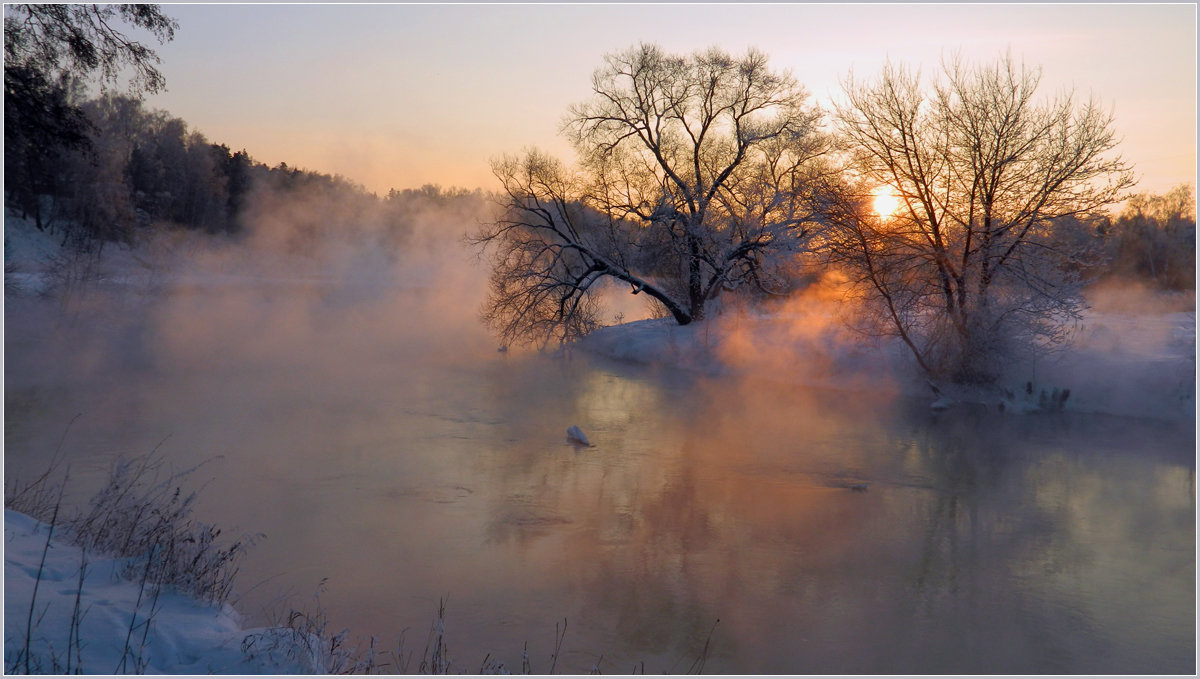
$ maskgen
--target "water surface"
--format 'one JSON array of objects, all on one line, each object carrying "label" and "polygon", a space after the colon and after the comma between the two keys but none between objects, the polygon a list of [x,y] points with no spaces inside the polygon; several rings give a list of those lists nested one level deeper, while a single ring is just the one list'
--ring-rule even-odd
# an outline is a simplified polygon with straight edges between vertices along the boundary
[{"label": "water surface", "polygon": [[[469,315],[449,323],[413,294],[342,302],[326,290],[286,287],[176,292],[171,298],[80,304],[66,317],[45,301],[10,301],[7,308],[5,465],[8,476],[32,474],[51,456],[74,414],[61,449],[70,462],[74,495],[84,497],[116,455],[158,451],[178,469],[206,462],[191,478],[204,487],[195,514],[234,533],[265,533],[241,566],[238,608],[256,623],[311,604],[316,590],[332,624],[392,649],[401,637],[418,659],[441,598],[453,671],[476,673],[487,655],[518,671],[525,643],[534,672],[549,671],[557,624],[567,623],[558,672],[686,672],[701,655],[709,673],[1192,673],[1195,669],[1195,439],[1192,425],[1081,415],[1008,416],[979,410],[931,414],[923,404],[793,385],[784,381],[721,378],[612,362],[579,354],[557,358],[498,351]],[[595,446],[576,448],[564,436],[567,426],[580,425]]]}]

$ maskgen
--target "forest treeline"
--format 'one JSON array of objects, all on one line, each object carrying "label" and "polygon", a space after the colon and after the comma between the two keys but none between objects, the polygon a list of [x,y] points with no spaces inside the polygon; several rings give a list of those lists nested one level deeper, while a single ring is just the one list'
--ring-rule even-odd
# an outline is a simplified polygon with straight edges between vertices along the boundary
[{"label": "forest treeline", "polygon": [[[36,139],[17,139],[5,146],[5,207],[40,228],[62,236],[62,242],[83,250],[100,249],[105,243],[132,244],[141,236],[156,230],[181,228],[212,234],[234,235],[245,231],[251,205],[305,191],[307,196],[322,195],[332,221],[321,228],[347,228],[336,215],[367,215],[398,234],[410,229],[416,206],[442,205],[450,201],[469,199],[479,204],[488,198],[481,189],[445,188],[434,185],[392,191],[381,197],[347,178],[289,166],[285,161],[271,168],[248,153],[208,139],[182,119],[148,107],[139,98],[110,93],[78,104],[84,115],[82,143],[61,140],[55,145]],[[1090,272],[1089,277],[1121,276],[1164,290],[1189,290],[1195,288],[1195,197],[1191,185],[1181,185],[1163,194],[1139,193],[1131,197],[1120,212],[1089,225],[1063,225],[1064,237],[1093,239],[1102,247],[1104,265]]]},{"label": "forest treeline", "polygon": [[[302,236],[368,229],[398,234],[407,231],[422,208],[457,199],[482,200],[482,193],[428,186],[376,196],[346,178],[280,165],[270,167],[222,143],[210,141],[180,118],[146,107],[142,97],[162,90],[167,82],[158,68],[159,58],[141,36],[148,36],[161,44],[172,40],[179,25],[158,5],[6,4],[4,11],[5,63],[5,207],[8,212],[29,220],[35,228],[61,235],[62,244],[83,252],[98,251],[108,244],[133,244],[146,235],[167,229],[185,229],[217,235],[242,234],[283,206],[303,201],[304,209],[293,211],[294,231]],[[296,245],[304,238],[287,240]]]},{"label": "forest treeline", "polygon": [[1196,199],[1192,185],[1182,184],[1163,194],[1141,193],[1132,196],[1118,216],[1105,218],[1098,227],[1097,234],[1104,243],[1105,267],[1092,274],[1097,277],[1110,277],[1142,281],[1155,288],[1177,291],[1195,290]]},{"label": "forest treeline", "polygon": [[149,234],[166,229],[185,229],[216,235],[243,234],[269,205],[301,197],[311,209],[309,220],[321,223],[296,224],[297,233],[324,230],[327,235],[364,228],[363,221],[398,235],[409,231],[417,209],[458,199],[483,200],[482,192],[427,185],[418,189],[392,190],[382,198],[344,177],[296,168],[284,162],[272,167],[254,159],[248,152],[210,141],[183,120],[162,111],[149,109],[138,98],[111,93],[80,103],[85,119],[83,143],[45,146],[32,143],[6,145],[5,206],[40,229],[61,235],[62,243],[83,251],[98,250],[108,243],[130,245]]}]

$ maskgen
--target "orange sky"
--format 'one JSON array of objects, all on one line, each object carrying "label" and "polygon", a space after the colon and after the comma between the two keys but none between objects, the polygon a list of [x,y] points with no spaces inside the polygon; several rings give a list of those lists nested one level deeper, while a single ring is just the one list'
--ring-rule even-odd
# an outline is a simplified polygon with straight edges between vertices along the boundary
[{"label": "orange sky", "polygon": [[959,50],[970,60],[992,60],[1009,49],[1016,58],[1043,68],[1042,92],[1048,96],[1072,86],[1083,98],[1093,94],[1114,111],[1122,152],[1143,177],[1138,189],[1160,192],[1196,177],[1196,8],[1195,4],[789,5],[225,5],[166,5],[165,10],[181,24],[174,41],[158,49],[170,90],[147,102],[182,118],[213,141],[246,150],[259,161],[340,174],[379,192],[431,183],[452,186],[494,188],[488,159],[534,145],[570,159],[569,149],[557,132],[568,106],[589,96],[590,75],[606,54],[646,40],[680,53],[717,45],[737,54],[753,45],[768,54],[776,67],[790,69],[821,103],[839,95],[839,80],[852,69],[859,76],[874,76],[887,58],[934,72],[942,55]]}]

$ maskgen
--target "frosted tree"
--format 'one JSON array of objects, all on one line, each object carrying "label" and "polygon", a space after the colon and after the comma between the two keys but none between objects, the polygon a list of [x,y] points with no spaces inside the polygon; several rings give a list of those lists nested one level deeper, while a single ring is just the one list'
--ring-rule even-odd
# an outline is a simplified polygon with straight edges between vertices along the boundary
[{"label": "frosted tree", "polygon": [[[1004,362],[1027,352],[1048,348],[1065,339],[1064,330],[1079,312],[1078,277],[1084,253],[1065,247],[1054,231],[1065,220],[1097,221],[1106,207],[1120,201],[1134,182],[1128,164],[1109,153],[1118,145],[1111,118],[1094,99],[1079,103],[1071,92],[1044,101],[1035,97],[1041,74],[1004,58],[992,64],[969,67],[956,58],[944,63],[940,79],[928,85],[906,68],[889,64],[875,81],[862,83],[851,77],[844,82],[844,99],[836,105],[836,122],[850,162],[843,193],[826,206],[835,229],[830,240],[832,257],[862,285],[880,331],[900,337],[928,375],[958,382],[986,383],[997,379]],[[899,198],[898,209],[888,216],[873,213],[861,196],[877,187],[889,187]]]},{"label": "frosted tree", "polygon": [[1162,289],[1187,290],[1195,288],[1195,237],[1196,205],[1193,187],[1189,184],[1182,184],[1163,194],[1138,193],[1130,198],[1121,214],[1107,230],[1106,236],[1110,243],[1112,261],[1106,268],[1105,274],[1143,280]]},{"label": "frosted tree", "polygon": [[745,286],[765,292],[778,287],[787,255],[803,248],[813,224],[808,191],[828,145],[818,132],[819,112],[808,105],[808,95],[791,75],[769,69],[766,56],[753,50],[738,59],[716,48],[686,56],[673,56],[650,44],[608,56],[593,77],[593,98],[571,108],[563,126],[581,159],[578,168],[569,168],[539,152],[498,160],[492,167],[503,186],[504,216],[483,230],[475,241],[491,250],[493,273],[485,316],[506,341],[529,341],[540,344],[584,334],[600,322],[595,293],[606,280],[628,285],[632,294],[647,293],[680,325],[704,318],[708,304],[722,293]]},{"label": "frosted tree", "polygon": [[89,150],[92,126],[82,108],[82,91],[88,82],[97,83],[105,90],[126,79],[130,96],[157,92],[165,88],[165,78],[158,69],[159,57],[130,30],[148,35],[162,44],[173,39],[178,23],[164,14],[158,5],[142,4],[97,5],[93,4],[4,4],[4,75],[5,181],[6,203],[33,217],[38,228],[43,228],[42,196],[64,190],[60,177],[62,156],[73,150]]}]

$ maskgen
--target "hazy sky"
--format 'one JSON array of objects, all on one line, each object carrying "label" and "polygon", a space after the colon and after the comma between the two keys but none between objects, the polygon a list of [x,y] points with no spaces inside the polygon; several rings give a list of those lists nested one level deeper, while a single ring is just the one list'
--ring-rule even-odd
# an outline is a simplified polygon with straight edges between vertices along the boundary
[{"label": "hazy sky", "polygon": [[649,41],[677,53],[716,45],[738,54],[753,46],[768,54],[774,67],[790,69],[821,104],[839,95],[839,82],[852,68],[857,76],[874,76],[888,58],[934,73],[943,55],[959,50],[970,60],[991,60],[1010,50],[1015,58],[1043,68],[1042,94],[1073,87],[1084,99],[1091,93],[1114,111],[1124,154],[1142,176],[1141,190],[1162,191],[1196,176],[1196,6],[1192,4],[962,4],[856,4],[327,5],[166,5],[166,12],[181,23],[174,41],[158,49],[170,91],[151,97],[148,104],[182,118],[213,141],[248,151],[256,160],[343,175],[378,192],[433,183],[449,186],[495,188],[488,159],[534,145],[570,159],[571,153],[557,131],[568,106],[589,96],[590,76],[605,54]]}]

